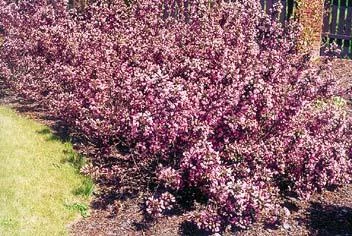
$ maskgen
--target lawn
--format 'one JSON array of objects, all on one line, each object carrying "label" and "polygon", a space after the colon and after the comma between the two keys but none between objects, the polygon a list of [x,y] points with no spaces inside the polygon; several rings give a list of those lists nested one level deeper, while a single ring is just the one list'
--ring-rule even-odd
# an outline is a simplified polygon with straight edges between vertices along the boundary
[{"label": "lawn", "polygon": [[9,108],[0,106],[0,235],[67,235],[67,225],[81,215],[87,215],[87,206],[93,187],[92,182],[78,173],[74,160],[81,160],[80,156],[74,152],[70,143],[59,141],[47,127],[29,119],[22,117]]}]

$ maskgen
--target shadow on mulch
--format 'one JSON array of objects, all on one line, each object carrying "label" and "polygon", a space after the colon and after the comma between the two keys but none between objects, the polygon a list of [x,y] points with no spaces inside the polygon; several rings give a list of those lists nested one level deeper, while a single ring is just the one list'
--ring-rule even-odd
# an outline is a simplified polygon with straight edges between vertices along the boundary
[{"label": "shadow on mulch", "polygon": [[313,202],[308,210],[309,210],[309,215],[307,224],[310,229],[311,233],[314,235],[328,236],[333,235],[352,235],[352,208],[340,206],[332,205],[324,205],[320,203]]},{"label": "shadow on mulch", "polygon": [[180,226],[179,231],[179,235],[188,236],[206,236],[211,235],[210,233],[204,230],[200,230],[195,223],[191,222],[184,221]]}]

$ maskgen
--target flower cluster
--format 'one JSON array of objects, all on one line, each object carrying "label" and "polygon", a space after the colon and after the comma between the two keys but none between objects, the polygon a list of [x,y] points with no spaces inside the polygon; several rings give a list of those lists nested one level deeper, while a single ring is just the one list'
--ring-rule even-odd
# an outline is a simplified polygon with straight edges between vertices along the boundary
[{"label": "flower cluster", "polygon": [[154,217],[160,217],[165,211],[173,209],[172,208],[176,201],[175,197],[171,194],[167,192],[163,192],[159,198],[152,197],[149,197],[146,202],[146,209],[147,213]]},{"label": "flower cluster", "polygon": [[166,168],[163,168],[159,171],[158,180],[161,183],[167,188],[172,188],[177,190],[181,188],[182,186],[182,178],[178,172],[170,167]]},{"label": "flower cluster", "polygon": [[293,22],[284,27],[274,19],[264,14],[257,0],[223,1],[193,0],[185,1],[140,0],[127,5],[121,0],[98,2],[78,11],[67,7],[63,1],[23,0],[16,4],[0,0],[0,28],[4,29],[4,39],[0,51],[0,77],[6,77],[19,95],[44,107],[48,112],[64,122],[93,145],[101,158],[111,155],[117,147],[127,146],[140,166],[155,162],[160,166],[152,175],[159,182],[156,194],[147,201],[147,211],[156,217],[174,205],[177,195],[185,189],[196,188],[207,198],[206,205],[194,218],[199,227],[212,231],[218,231],[229,225],[244,228],[264,216],[271,219],[278,210],[278,195],[284,189],[296,192],[301,198],[332,185],[339,185],[351,181],[352,172],[352,122],[346,111],[344,102],[337,99],[339,90],[327,65],[317,66],[309,63],[309,57],[296,50],[300,26]]}]

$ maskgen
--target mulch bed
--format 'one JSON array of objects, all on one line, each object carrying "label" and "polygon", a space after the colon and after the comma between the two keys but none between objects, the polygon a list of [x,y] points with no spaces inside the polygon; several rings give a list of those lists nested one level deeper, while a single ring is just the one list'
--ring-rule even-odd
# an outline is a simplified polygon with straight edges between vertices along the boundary
[{"label": "mulch bed", "polygon": [[[187,212],[183,211],[176,212],[172,215],[163,218],[156,222],[149,221],[145,218],[141,207],[144,201],[143,193],[130,191],[127,193],[118,188],[118,183],[105,183],[105,185],[103,180],[99,185],[91,205],[91,212],[89,217],[80,219],[76,222],[69,226],[69,230],[72,235],[92,235],[96,236],[103,235],[168,235],[206,235],[206,232],[199,231],[193,224],[187,222]],[[280,226],[268,226],[258,223],[254,225],[248,230],[233,232],[226,232],[225,235],[242,235],[240,236],[268,235],[352,235],[352,184],[339,188],[326,190],[323,193],[314,195],[307,201],[302,201],[292,198],[283,199],[281,204],[287,208],[286,213],[285,220]],[[0,104],[10,104],[25,114],[53,126],[55,122],[48,117],[43,116],[44,112],[34,111],[25,105],[21,105],[21,101],[16,100],[16,96],[9,96],[9,92],[2,88],[0,80]],[[350,99],[352,97],[349,89],[352,89],[352,61],[344,60],[335,60],[333,63],[334,71],[341,84],[342,82],[347,90],[346,98]]]},{"label": "mulch bed", "polygon": [[[352,185],[348,185],[338,189],[327,191],[319,195],[315,195],[308,201],[299,201],[295,199],[287,199],[283,203],[290,212],[285,224],[274,227],[255,224],[250,230],[235,232],[226,232],[225,235],[230,235],[232,234],[244,236],[267,235],[352,235]],[[158,235],[206,235],[206,232],[199,231],[194,225],[186,222],[188,216],[182,215],[177,215],[166,217],[155,223],[146,223],[143,219],[143,214],[140,210],[140,205],[144,200],[140,198],[135,199],[130,199],[121,201],[117,200],[113,204],[102,207],[94,207],[90,217],[82,220],[72,225],[70,230],[73,235]]]}]

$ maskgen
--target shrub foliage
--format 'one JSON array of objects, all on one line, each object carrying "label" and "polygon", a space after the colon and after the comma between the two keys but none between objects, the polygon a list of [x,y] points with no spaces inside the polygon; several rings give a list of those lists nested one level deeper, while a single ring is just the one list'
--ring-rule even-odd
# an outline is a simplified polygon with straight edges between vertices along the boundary
[{"label": "shrub foliage", "polygon": [[352,168],[351,157],[351,123],[343,103],[334,101],[339,91],[326,64],[319,67],[309,62],[309,56],[297,52],[296,43],[299,27],[293,23],[283,26],[260,10],[259,1],[251,0],[234,2],[195,0],[190,5],[181,6],[177,17],[168,17],[163,1],[141,0],[129,5],[122,0],[117,0],[110,4],[98,3],[79,11],[67,8],[63,1],[23,0],[16,4],[0,0],[0,24],[4,31],[5,39],[0,51],[0,72],[20,95],[39,104],[89,140],[98,150],[100,156],[109,156],[117,146],[127,146],[142,165],[159,164],[154,174],[159,184],[154,194],[146,201],[147,211],[155,217],[171,209],[177,202],[178,196],[186,189],[196,189],[207,199],[200,210],[192,216],[200,228],[216,232],[227,226],[246,227],[260,218],[274,220],[280,209],[277,202],[281,190],[303,197],[332,185],[339,185],[351,181]]}]

